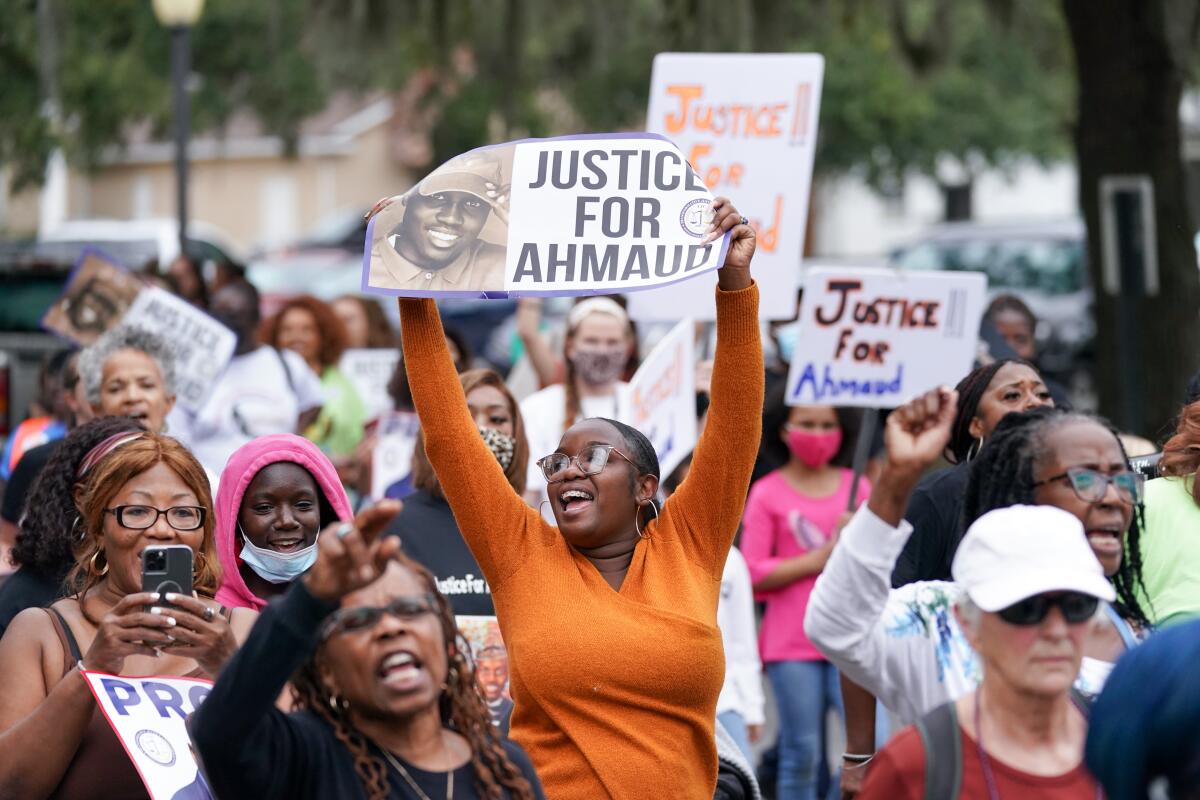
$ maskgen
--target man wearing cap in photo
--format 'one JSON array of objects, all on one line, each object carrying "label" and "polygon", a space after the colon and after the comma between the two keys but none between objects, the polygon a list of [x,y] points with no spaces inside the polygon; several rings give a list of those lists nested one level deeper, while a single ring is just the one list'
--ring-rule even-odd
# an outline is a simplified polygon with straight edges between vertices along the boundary
[{"label": "man wearing cap in photo", "polygon": [[1098,785],[1082,763],[1087,724],[1085,712],[1073,702],[1072,688],[1082,661],[1085,640],[1102,601],[1114,601],[1115,593],[1087,542],[1083,526],[1073,514],[1048,506],[1017,506],[990,511],[970,526],[951,565],[955,583],[961,590],[953,611],[983,670],[978,689],[933,710],[915,725],[900,732],[874,758],[859,800],[936,797],[959,798],[1037,797],[1088,800],[1101,797]]},{"label": "man wearing cap in photo", "polygon": [[502,290],[504,282],[505,247],[479,240],[480,234],[492,215],[506,225],[507,187],[502,185],[502,167],[498,158],[487,152],[472,151],[447,162],[400,199],[404,216],[386,237],[387,246],[373,254],[368,283],[375,288],[438,291]]}]

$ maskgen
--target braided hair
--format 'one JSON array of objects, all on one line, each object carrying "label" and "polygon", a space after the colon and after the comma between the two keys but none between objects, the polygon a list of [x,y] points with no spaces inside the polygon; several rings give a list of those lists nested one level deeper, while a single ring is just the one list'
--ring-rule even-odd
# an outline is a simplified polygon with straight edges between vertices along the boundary
[{"label": "braided hair", "polygon": [[974,370],[962,379],[955,388],[958,394],[958,404],[949,442],[947,447],[948,459],[957,464],[963,463],[969,459],[970,453],[977,440],[970,434],[970,426],[977,413],[980,402],[997,373],[1007,365],[1016,364],[1027,367],[1040,375],[1036,366],[1026,360],[1018,358],[998,360]]},{"label": "braided hair", "polygon": [[[964,504],[962,530],[966,529],[978,518],[991,510],[1016,505],[1033,505],[1035,486],[1034,467],[1048,456],[1044,443],[1048,435],[1066,425],[1084,423],[1102,426],[1111,433],[1121,449],[1123,459],[1128,466],[1128,458],[1115,428],[1105,419],[1094,416],[1039,406],[1024,412],[1013,412],[1003,418],[971,466]],[[1140,549],[1140,533],[1144,526],[1144,506],[1140,499],[1134,506],[1132,519],[1125,536],[1125,553],[1117,573],[1110,578],[1118,597],[1114,605],[1123,618],[1131,620],[1145,629],[1151,623],[1137,596],[1147,597],[1142,575],[1142,557]]]},{"label": "braided hair", "polygon": [[14,564],[50,579],[61,581],[75,562],[73,548],[79,543],[83,533],[81,516],[76,506],[74,495],[80,463],[94,447],[116,433],[141,432],[146,429],[137,421],[128,417],[100,417],[77,427],[65,436],[32,484],[24,502],[20,525],[11,557]]},{"label": "braided hair", "polygon": [[[435,578],[427,568],[398,552],[392,559],[417,576],[436,599],[437,612],[445,640],[451,649],[446,686],[438,703],[442,724],[467,739],[471,749],[476,791],[484,800],[502,800],[506,791],[515,800],[534,800],[531,784],[508,756],[477,683],[474,666],[469,656],[470,646],[458,630],[453,612],[447,600],[437,589]],[[323,719],[353,758],[354,766],[368,800],[386,800],[390,794],[387,765],[372,753],[367,737],[354,726],[348,701],[334,695],[321,675],[322,647],[292,677],[293,704],[296,709],[307,709]]]},{"label": "braided hair", "polygon": [[[630,458],[637,470],[631,479],[631,491],[636,491],[636,481],[640,476],[650,475],[659,480],[661,468],[654,446],[642,432],[624,423],[608,418],[599,417],[595,418],[612,426],[622,438],[629,453]],[[653,509],[655,519],[660,509],[660,504],[656,497],[652,497],[647,506]],[[641,519],[643,509],[639,507],[638,518],[643,528],[650,521]]]}]

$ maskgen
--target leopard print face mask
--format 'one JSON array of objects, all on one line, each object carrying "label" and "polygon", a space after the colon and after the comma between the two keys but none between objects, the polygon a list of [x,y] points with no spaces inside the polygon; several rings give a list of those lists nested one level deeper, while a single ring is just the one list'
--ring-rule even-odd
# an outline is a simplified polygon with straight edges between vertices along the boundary
[{"label": "leopard print face mask", "polygon": [[506,435],[495,429],[480,427],[480,433],[485,443],[497,459],[503,470],[507,470],[512,463],[515,455],[516,440],[512,437]]}]

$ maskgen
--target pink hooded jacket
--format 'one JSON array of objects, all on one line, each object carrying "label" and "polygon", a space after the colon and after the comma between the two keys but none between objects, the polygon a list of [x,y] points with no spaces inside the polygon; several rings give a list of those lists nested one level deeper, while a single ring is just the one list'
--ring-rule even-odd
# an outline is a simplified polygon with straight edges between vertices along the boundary
[{"label": "pink hooded jacket", "polygon": [[306,469],[314,478],[318,487],[340,520],[349,520],[353,516],[349,499],[330,460],[310,441],[294,434],[276,434],[256,438],[239,448],[229,459],[221,475],[215,502],[215,533],[220,564],[223,572],[223,582],[216,595],[216,600],[228,607],[261,610],[267,602],[250,591],[239,572],[241,541],[236,529],[242,499],[249,485],[260,470],[271,464],[285,461],[295,463]]}]

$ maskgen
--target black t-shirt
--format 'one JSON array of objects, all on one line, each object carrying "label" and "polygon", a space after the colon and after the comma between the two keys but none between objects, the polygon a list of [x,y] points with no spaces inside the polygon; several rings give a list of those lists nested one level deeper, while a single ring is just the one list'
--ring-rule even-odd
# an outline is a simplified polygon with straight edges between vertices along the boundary
[{"label": "black t-shirt", "polygon": [[16,615],[28,608],[39,608],[48,606],[61,596],[62,579],[48,577],[23,566],[6,578],[0,586],[0,638]]},{"label": "black t-shirt", "polygon": [[[284,714],[273,703],[294,671],[309,658],[316,647],[318,626],[337,606],[315,599],[299,580],[283,596],[273,599],[261,614],[245,643],[224,667],[210,694],[189,719],[189,729],[215,796],[264,800],[294,800],[365,797],[350,751],[337,738],[331,726],[317,714],[307,710]],[[448,773],[426,772],[401,761],[409,775],[429,798],[446,796]],[[525,751],[507,739],[501,741],[508,757],[534,787],[537,799],[544,800],[539,780]],[[471,762],[454,771],[454,800],[478,800]],[[387,766],[390,798],[412,798],[417,796],[395,768]],[[368,745],[375,757],[387,762],[378,748]]]},{"label": "black t-shirt", "polygon": [[913,533],[897,561],[892,577],[893,588],[915,582],[935,580],[952,580],[950,567],[955,553],[964,533],[961,518],[969,475],[969,464],[964,463],[925,476],[918,484],[909,502],[905,518],[913,527]]},{"label": "black t-shirt", "polygon": [[477,562],[463,538],[448,502],[425,491],[418,491],[404,498],[404,507],[388,526],[385,534],[400,536],[403,550],[407,555],[430,569],[438,582],[438,588],[449,600],[455,615],[471,615],[494,616],[495,612],[490,590]]},{"label": "black t-shirt", "polygon": [[61,443],[62,439],[57,439],[32,448],[25,452],[15,466],[4,491],[3,500],[0,504],[0,518],[14,524],[19,523],[26,497],[34,481],[41,473],[45,465]]}]

